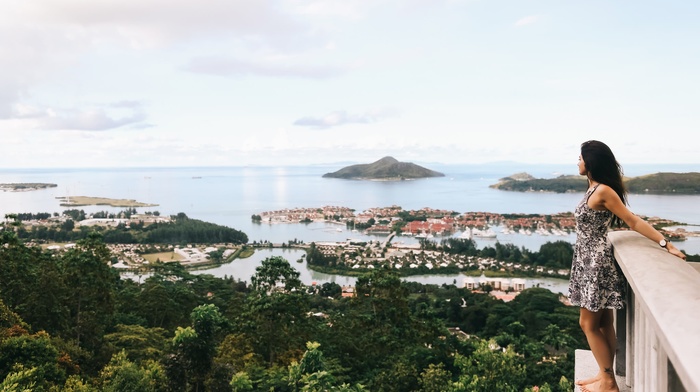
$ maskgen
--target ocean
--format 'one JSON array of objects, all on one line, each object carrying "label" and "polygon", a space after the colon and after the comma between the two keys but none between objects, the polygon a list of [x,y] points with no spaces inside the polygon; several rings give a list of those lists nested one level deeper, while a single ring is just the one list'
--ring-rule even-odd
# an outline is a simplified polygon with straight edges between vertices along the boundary
[{"label": "ocean", "polygon": [[[346,165],[320,165],[285,167],[191,167],[169,168],[102,168],[0,169],[0,183],[39,182],[56,183],[58,187],[28,192],[0,192],[0,214],[30,212],[61,212],[68,208],[60,206],[58,197],[73,196],[87,196],[134,200],[158,206],[136,209],[140,212],[159,211],[163,216],[183,212],[190,217],[231,227],[245,232],[251,241],[285,242],[296,239],[306,241],[342,241],[348,239],[380,239],[347,230],[342,226],[325,223],[299,224],[260,224],[252,222],[251,216],[266,211],[302,207],[342,206],[354,209],[358,213],[369,208],[397,205],[406,210],[428,207],[463,212],[549,214],[572,211],[584,192],[567,194],[506,192],[489,188],[501,178],[524,171],[540,179],[577,173],[576,162],[569,165],[527,165],[512,163],[453,165],[422,163],[421,165],[444,173],[445,177],[400,181],[363,181],[322,178],[323,173],[335,171]],[[700,231],[700,196],[664,195],[629,195],[630,209],[637,214],[666,218],[685,223],[688,230]],[[477,245],[481,246],[498,241],[537,250],[545,242],[558,240],[575,241],[575,235],[553,236],[505,234],[494,227],[498,234],[496,239],[477,239]],[[630,165],[625,167],[625,175],[632,176],[662,172],[679,172],[700,171],[700,165]],[[676,244],[688,253],[700,255],[700,236]],[[104,211],[117,212],[123,209],[105,206],[80,207],[87,212]],[[416,239],[399,236],[396,240],[411,243]]]}]

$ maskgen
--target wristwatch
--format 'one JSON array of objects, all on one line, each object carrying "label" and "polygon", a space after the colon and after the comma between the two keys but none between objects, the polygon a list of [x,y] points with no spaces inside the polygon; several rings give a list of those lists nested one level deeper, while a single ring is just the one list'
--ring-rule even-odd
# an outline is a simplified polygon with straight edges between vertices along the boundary
[{"label": "wristwatch", "polygon": [[659,245],[663,248],[666,248],[667,246],[667,242],[665,238],[659,241]]}]

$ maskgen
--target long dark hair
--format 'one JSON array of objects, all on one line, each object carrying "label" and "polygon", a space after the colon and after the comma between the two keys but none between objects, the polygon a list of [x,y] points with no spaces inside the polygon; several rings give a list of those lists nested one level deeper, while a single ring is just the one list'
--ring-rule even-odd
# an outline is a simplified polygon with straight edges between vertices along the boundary
[{"label": "long dark hair", "polygon": [[[594,181],[604,184],[612,188],[618,194],[623,204],[628,205],[627,194],[627,190],[623,182],[623,171],[621,166],[617,161],[611,149],[606,144],[592,139],[581,144],[581,154],[589,178]],[[619,217],[613,216],[610,226],[621,226],[622,222]]]}]

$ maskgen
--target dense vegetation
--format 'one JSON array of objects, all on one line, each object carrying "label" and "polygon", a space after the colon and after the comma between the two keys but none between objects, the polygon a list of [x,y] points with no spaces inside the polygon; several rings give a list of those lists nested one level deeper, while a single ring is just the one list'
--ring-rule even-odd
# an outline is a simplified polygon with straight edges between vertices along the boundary
[{"label": "dense vegetation", "polygon": [[323,177],[332,178],[357,179],[411,179],[431,177],[441,177],[445,174],[431,170],[415,164],[407,162],[400,162],[392,157],[385,157],[371,164],[358,164],[345,167],[335,172],[323,174]]},{"label": "dense vegetation", "polygon": [[[635,177],[625,178],[625,183],[630,193],[639,194],[672,194],[695,195],[700,194],[700,173],[691,172],[689,173],[659,173]],[[553,179],[516,179],[509,177],[503,178],[498,184],[490,185],[493,188],[510,191],[541,191],[561,193],[572,192],[583,192],[588,185],[584,176],[561,176]]]},{"label": "dense vegetation", "polygon": [[398,391],[528,391],[537,384],[541,391],[570,391],[573,372],[573,349],[586,346],[578,324],[578,309],[562,305],[557,295],[545,289],[527,289],[509,303],[449,285],[437,286],[402,281],[389,270],[377,270],[358,278],[355,297],[343,298],[340,286],[332,282],[310,288],[301,283],[298,272],[282,257],[266,258],[248,283],[204,275],[191,275],[178,264],[158,264],[143,282],[122,279],[108,266],[109,253],[99,233],[91,233],[65,253],[54,254],[24,244],[12,230],[0,231],[0,390],[5,391]]},{"label": "dense vegetation", "polygon": [[540,191],[560,193],[573,192],[581,192],[585,191],[587,184],[585,177],[579,176],[561,176],[553,179],[542,179],[516,180],[509,178],[504,178],[497,184],[491,185],[491,187],[502,190],[523,192],[534,191]]},{"label": "dense vegetation", "polygon": [[626,183],[628,190],[632,193],[647,194],[674,194],[695,195],[700,194],[700,173],[658,173],[649,175],[630,178]]},{"label": "dense vegetation", "polygon": [[[248,238],[246,234],[236,229],[187,217],[183,212],[171,217],[171,222],[158,222],[145,225],[143,221],[131,222],[128,227],[123,223],[115,227],[87,226],[76,227],[75,223],[86,219],[84,210],[65,210],[63,215],[71,217],[53,225],[42,225],[30,227],[20,226],[16,229],[18,236],[24,240],[71,242],[87,238],[92,231],[100,231],[104,242],[108,243],[137,244],[182,244],[195,243],[204,244],[223,243],[244,244],[248,242]],[[13,217],[20,220],[39,219],[46,219],[50,216],[47,212],[38,214],[18,214]],[[111,215],[96,213],[92,217],[112,219],[116,217]]]}]

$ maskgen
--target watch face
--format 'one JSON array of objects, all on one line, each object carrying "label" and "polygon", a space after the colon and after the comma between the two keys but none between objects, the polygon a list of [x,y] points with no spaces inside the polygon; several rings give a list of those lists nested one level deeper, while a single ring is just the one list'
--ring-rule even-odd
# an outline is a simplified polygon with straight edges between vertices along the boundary
[{"label": "watch face", "polygon": [[659,243],[660,246],[662,247],[666,247],[667,243],[668,242],[664,239],[662,239]]}]

